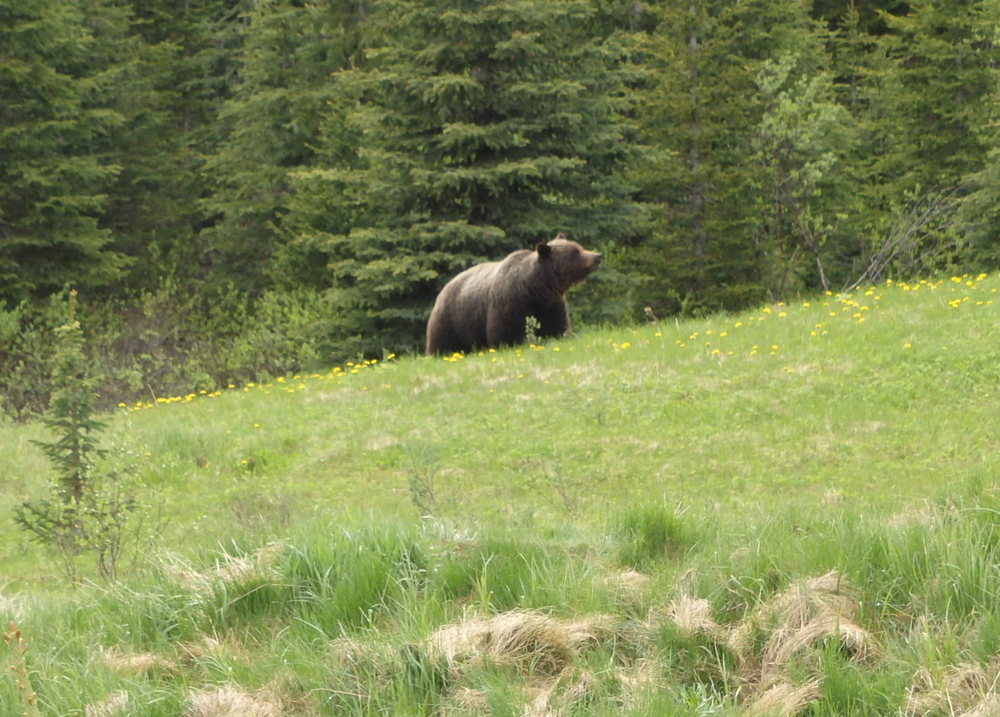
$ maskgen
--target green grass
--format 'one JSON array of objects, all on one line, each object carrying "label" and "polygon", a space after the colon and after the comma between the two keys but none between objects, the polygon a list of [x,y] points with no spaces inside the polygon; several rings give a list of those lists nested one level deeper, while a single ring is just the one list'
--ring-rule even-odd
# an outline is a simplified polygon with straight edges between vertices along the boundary
[{"label": "green grass", "polygon": [[[864,648],[827,629],[781,665],[781,679],[808,690],[795,712],[808,715],[893,714],[923,698],[932,714],[970,709],[993,695],[986,676],[955,676],[960,665],[983,670],[1000,655],[1000,399],[1000,278],[982,276],[879,287],[705,319],[590,330],[544,346],[450,358],[396,358],[122,409],[110,419],[105,439],[142,478],[148,501],[159,509],[158,541],[120,586],[83,585],[66,592],[56,563],[18,531],[10,517],[15,504],[44,492],[49,468],[31,441],[45,437],[40,426],[0,425],[0,559],[4,565],[0,609],[17,622],[30,646],[27,662],[44,714],[77,714],[123,690],[132,715],[176,715],[224,687],[281,714],[522,715],[532,705],[562,714],[747,714],[768,688],[765,662],[791,590],[811,597],[802,619],[822,618],[826,600],[869,641]],[[553,636],[566,658],[556,671],[467,655],[449,663],[432,649],[434,631],[472,617],[515,615],[524,610],[562,620],[603,616],[607,624],[578,644]],[[690,627],[675,610],[679,598],[703,599],[713,626]],[[844,578],[835,598],[802,586],[833,569]],[[20,704],[13,679],[0,680],[0,705]]]}]

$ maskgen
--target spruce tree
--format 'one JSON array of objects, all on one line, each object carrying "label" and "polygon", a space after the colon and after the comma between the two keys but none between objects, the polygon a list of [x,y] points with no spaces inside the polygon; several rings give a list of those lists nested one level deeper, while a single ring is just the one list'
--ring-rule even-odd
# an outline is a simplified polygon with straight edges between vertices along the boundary
[{"label": "spruce tree", "polygon": [[633,175],[646,200],[659,205],[651,235],[634,257],[637,271],[646,274],[646,303],[660,316],[677,311],[700,312],[723,308],[734,309],[763,299],[783,289],[771,270],[775,251],[788,251],[775,243],[775,225],[765,218],[769,167],[754,144],[769,100],[761,94],[758,82],[765,63],[783,53],[795,54],[800,72],[813,73],[823,65],[822,51],[814,35],[816,30],[800,2],[752,0],[690,0],[657,8],[658,27],[646,40],[648,81],[642,97],[640,120],[646,142],[661,149]]},{"label": "spruce tree", "polygon": [[193,286],[210,292],[215,285],[206,281],[221,269],[212,248],[201,231],[215,222],[214,208],[203,203],[217,177],[206,171],[206,159],[214,155],[226,134],[219,115],[234,86],[247,15],[255,3],[245,0],[129,0],[133,18],[130,39],[141,42],[129,75],[123,79],[126,126],[116,139],[114,150],[122,158],[123,170],[113,198],[113,226],[129,252],[141,259],[130,282],[133,287],[149,289],[177,280],[188,294]]},{"label": "spruce tree", "polygon": [[0,166],[0,300],[16,300],[47,294],[71,281],[80,288],[104,287],[121,275],[127,259],[111,247],[112,234],[99,223],[106,205],[106,194],[120,168],[99,153],[100,140],[122,123],[122,116],[106,103],[107,67],[95,66],[95,44],[101,41],[90,29],[84,6],[54,0],[3,0],[0,4],[0,112],[2,162]]},{"label": "spruce tree", "polygon": [[255,4],[243,19],[232,96],[222,104],[218,119],[225,132],[216,151],[207,158],[205,170],[213,180],[212,191],[202,206],[215,219],[201,235],[214,258],[220,275],[255,293],[271,282],[297,284],[298,277],[281,275],[286,271],[311,267],[290,266],[287,260],[274,264],[285,238],[282,222],[290,188],[289,173],[315,165],[320,125],[334,97],[331,75],[355,62],[360,42],[359,23],[363,15],[355,1],[304,5],[290,0],[269,0]]},{"label": "spruce tree", "polygon": [[637,210],[619,173],[631,152],[622,115],[626,103],[621,50],[616,43],[588,35],[591,5],[575,0],[499,0],[487,2],[387,0],[376,5],[369,26],[385,33],[373,38],[364,67],[335,76],[346,99],[343,117],[332,115],[325,134],[336,155],[347,143],[356,142],[357,156],[351,163],[299,173],[291,218],[299,241],[325,253],[332,279],[331,302],[337,313],[331,332],[341,353],[419,346],[423,326],[437,290],[459,269],[550,238],[561,230],[587,246],[607,246],[633,233]]},{"label": "spruce tree", "polygon": [[967,179],[988,168],[987,157],[991,146],[989,126],[999,50],[994,36],[997,20],[996,3],[989,0],[913,0],[899,15],[884,14],[888,32],[879,39],[879,49],[886,57],[876,81],[880,90],[871,100],[873,158],[870,173],[870,206],[882,216],[881,228],[875,232],[866,274],[871,279],[887,270],[907,274],[956,269],[962,264],[965,238],[956,232],[955,220],[968,189]]}]

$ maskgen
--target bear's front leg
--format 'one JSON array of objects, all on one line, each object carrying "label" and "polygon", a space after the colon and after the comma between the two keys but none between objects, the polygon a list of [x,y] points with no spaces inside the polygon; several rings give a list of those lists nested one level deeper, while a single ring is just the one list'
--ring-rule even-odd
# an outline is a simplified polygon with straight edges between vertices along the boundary
[{"label": "bear's front leg", "polygon": [[563,336],[570,330],[570,323],[567,305],[565,301],[561,301],[536,312],[535,316],[540,324],[536,333],[539,338],[558,338]]},{"label": "bear's front leg", "polygon": [[486,329],[488,346],[492,348],[522,344],[526,339],[525,324],[527,314],[523,312],[505,311],[495,309],[488,312]]}]

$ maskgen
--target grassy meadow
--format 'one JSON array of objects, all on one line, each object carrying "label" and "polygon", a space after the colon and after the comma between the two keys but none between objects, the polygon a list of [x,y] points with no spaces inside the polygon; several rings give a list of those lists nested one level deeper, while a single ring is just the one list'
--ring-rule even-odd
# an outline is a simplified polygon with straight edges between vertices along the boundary
[{"label": "grassy meadow", "polygon": [[0,714],[119,715],[988,715],[1000,709],[1000,277],[981,275],[882,285],[729,315],[589,330],[561,341],[464,357],[393,357],[222,390],[120,406],[101,436],[120,464],[139,477],[155,535],[120,582],[67,585],[51,555],[29,541],[10,518],[15,505],[46,492],[50,466],[32,441],[45,438],[41,425],[0,425],[0,610],[3,621],[11,677],[0,680]]}]

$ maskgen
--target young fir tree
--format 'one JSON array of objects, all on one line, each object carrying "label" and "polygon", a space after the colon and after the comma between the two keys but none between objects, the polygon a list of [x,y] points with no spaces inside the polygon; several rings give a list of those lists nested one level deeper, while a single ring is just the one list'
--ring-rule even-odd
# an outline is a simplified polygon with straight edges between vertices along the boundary
[{"label": "young fir tree", "polygon": [[83,349],[84,337],[77,316],[77,295],[74,290],[68,295],[67,322],[55,331],[52,383],[54,387],[48,412],[42,420],[52,435],[52,440],[35,442],[50,462],[54,475],[48,497],[25,501],[14,509],[14,521],[31,534],[32,539],[51,549],[61,561],[68,577],[73,580],[80,578],[78,560],[82,556],[92,557],[98,573],[107,580],[116,578],[124,554],[137,551],[148,536],[142,526],[144,509],[137,497],[138,486],[134,475],[111,470],[103,460],[109,456],[100,446],[99,435],[105,423],[96,416],[94,383],[89,363]]},{"label": "young fir tree", "polygon": [[3,129],[0,147],[4,161],[0,162],[0,300],[19,300],[31,295],[45,295],[71,281],[82,288],[105,286],[120,276],[127,260],[110,246],[111,233],[99,225],[108,190],[120,168],[98,153],[99,140],[122,123],[122,116],[104,103],[105,68],[93,64],[95,44],[101,41],[89,28],[85,9],[78,4],[49,0],[2,0],[0,6],[0,125]]},{"label": "young fir tree", "polygon": [[420,346],[424,324],[437,290],[458,270],[553,237],[560,229],[587,246],[608,246],[634,232],[636,208],[618,174],[631,152],[622,116],[626,104],[621,50],[615,43],[588,35],[591,5],[577,0],[441,0],[419,3],[408,0],[388,0],[375,6],[369,27],[380,32],[363,68],[335,76],[352,103],[346,109],[346,136],[342,117],[333,114],[326,138],[339,153],[346,141],[356,141],[357,157],[350,165],[299,173],[291,218],[299,239],[326,254],[332,279],[331,302],[337,313],[331,332],[341,354]]}]

